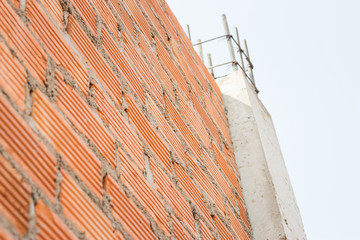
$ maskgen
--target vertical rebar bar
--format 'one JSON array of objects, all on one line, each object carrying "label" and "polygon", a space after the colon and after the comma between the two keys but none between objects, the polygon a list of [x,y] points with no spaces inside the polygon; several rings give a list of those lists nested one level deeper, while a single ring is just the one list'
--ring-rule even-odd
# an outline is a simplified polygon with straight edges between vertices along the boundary
[{"label": "vertical rebar bar", "polygon": [[198,39],[198,52],[200,57],[203,62],[204,62],[204,59],[202,46],[201,39]]},{"label": "vertical rebar bar", "polygon": [[230,56],[232,62],[233,70],[236,71],[237,69],[236,60],[234,51],[233,47],[230,33],[226,17],[225,13],[224,15],[223,13],[222,17],[224,28],[227,39],[228,45]]},{"label": "vertical rebar bar", "polygon": [[243,70],[245,70],[243,57],[242,55],[242,51],[240,43],[240,39],[238,29],[237,27],[234,28],[235,36],[235,40],[238,46],[237,47],[238,50],[237,50],[240,61],[240,65]]},{"label": "vertical rebar bar", "polygon": [[209,53],[207,54],[209,69],[211,74],[215,79],[214,71],[212,67],[213,67],[212,62],[211,54]]},{"label": "vertical rebar bar", "polygon": [[186,33],[188,37],[190,40],[191,42],[191,38],[190,27],[187,23],[185,27],[186,27]]},{"label": "vertical rebar bar", "polygon": [[249,73],[254,85],[255,85],[255,82],[253,72],[253,67],[251,62],[249,53],[247,43],[245,39],[243,40],[244,50],[244,51],[246,55],[247,63],[247,69]]}]

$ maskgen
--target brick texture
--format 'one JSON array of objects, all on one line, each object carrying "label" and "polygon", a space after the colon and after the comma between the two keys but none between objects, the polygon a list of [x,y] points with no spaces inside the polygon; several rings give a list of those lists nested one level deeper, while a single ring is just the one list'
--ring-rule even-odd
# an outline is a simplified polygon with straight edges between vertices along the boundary
[{"label": "brick texture", "polygon": [[0,6],[0,239],[7,239],[99,239],[251,239],[251,230],[241,191],[241,184],[232,148],[229,129],[220,91],[213,78],[195,52],[190,41],[166,2],[162,0],[23,0],[2,0]]}]

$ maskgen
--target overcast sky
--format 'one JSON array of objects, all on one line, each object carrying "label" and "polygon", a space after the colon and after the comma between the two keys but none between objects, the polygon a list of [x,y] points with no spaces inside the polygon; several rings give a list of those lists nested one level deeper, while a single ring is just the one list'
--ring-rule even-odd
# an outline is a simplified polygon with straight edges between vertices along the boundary
[{"label": "overcast sky", "polygon": [[[226,13],[230,28],[238,26],[241,37],[247,39],[251,58],[255,67],[254,73],[260,97],[272,116],[303,220],[308,240],[359,240],[360,218],[360,62],[360,1],[354,0],[275,0],[271,1],[267,0],[166,0],[182,25],[190,24],[193,43],[199,38],[204,40],[224,34],[221,18],[221,14]],[[214,65],[229,60],[225,41],[220,40],[204,46],[204,53],[212,52]],[[218,70],[216,74],[220,75],[222,71]]]}]

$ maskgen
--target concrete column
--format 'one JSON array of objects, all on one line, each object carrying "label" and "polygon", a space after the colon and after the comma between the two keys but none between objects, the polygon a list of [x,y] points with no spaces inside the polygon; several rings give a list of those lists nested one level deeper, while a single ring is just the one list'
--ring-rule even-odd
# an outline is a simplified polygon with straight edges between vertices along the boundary
[{"label": "concrete column", "polygon": [[259,99],[253,87],[246,79],[242,71],[236,71],[218,82],[223,95],[224,103],[228,111],[227,115],[230,126],[231,136],[236,160],[239,169],[244,198],[255,240],[282,240],[286,239],[291,240],[302,240],[306,239],[302,221],[283,158],[271,117]]}]

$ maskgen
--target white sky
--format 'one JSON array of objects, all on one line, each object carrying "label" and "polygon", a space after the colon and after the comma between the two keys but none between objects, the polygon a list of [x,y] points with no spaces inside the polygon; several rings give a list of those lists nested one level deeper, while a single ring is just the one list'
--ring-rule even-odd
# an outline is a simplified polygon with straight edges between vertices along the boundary
[{"label": "white sky", "polygon": [[[360,0],[337,0],[254,0],[250,1],[240,0],[166,0],[182,25],[190,24],[193,43],[199,38],[204,40],[224,34],[222,25],[221,14],[225,13],[231,28],[237,25],[241,36],[247,39],[251,58],[255,67],[254,73],[260,97],[272,116],[303,220],[308,240],[356,240],[360,239],[360,159],[360,73]],[[204,53],[212,52],[214,64],[229,61],[227,47],[225,41],[217,41],[204,47]]]}]

